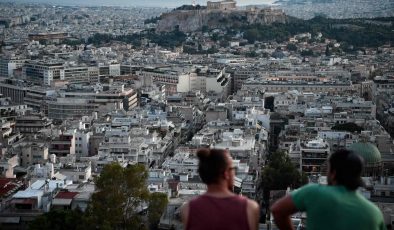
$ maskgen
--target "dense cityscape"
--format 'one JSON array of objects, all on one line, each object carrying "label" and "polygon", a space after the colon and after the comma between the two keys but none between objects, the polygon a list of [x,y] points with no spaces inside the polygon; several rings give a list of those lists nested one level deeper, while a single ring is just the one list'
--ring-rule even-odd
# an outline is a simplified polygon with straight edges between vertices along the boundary
[{"label": "dense cityscape", "polygon": [[[231,155],[235,171],[234,192],[254,200],[261,206],[259,229],[276,229],[269,208],[277,199],[307,183],[327,185],[328,157],[340,148],[352,150],[364,159],[363,185],[358,191],[377,206],[383,214],[385,224],[390,230],[394,221],[394,3],[389,0],[369,1],[279,1],[272,5],[238,6],[238,2],[228,0],[196,5],[194,1],[174,9],[159,7],[75,6],[36,3],[0,3],[0,229],[183,229],[180,208],[184,203],[206,192],[207,187],[200,178],[196,151],[201,148],[227,149]],[[302,230],[308,217],[297,213],[292,219],[294,226]]]}]

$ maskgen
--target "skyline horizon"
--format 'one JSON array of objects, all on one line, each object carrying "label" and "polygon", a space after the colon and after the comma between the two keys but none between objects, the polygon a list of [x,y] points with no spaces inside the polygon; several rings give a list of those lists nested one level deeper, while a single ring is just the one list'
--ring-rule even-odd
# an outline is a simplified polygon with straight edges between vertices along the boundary
[{"label": "skyline horizon", "polygon": [[[66,1],[58,0],[6,0],[1,2],[19,3],[48,4],[63,6],[103,6],[126,7],[148,7],[171,8],[178,7],[184,5],[191,5],[193,0],[167,0],[169,1],[153,0],[146,1],[140,0],[117,0],[113,1],[109,0],[87,0],[82,2],[78,0],[70,0]],[[237,6],[258,5],[272,5],[277,0],[237,0]],[[206,5],[207,1],[201,0],[196,0],[195,3],[201,5]]]}]

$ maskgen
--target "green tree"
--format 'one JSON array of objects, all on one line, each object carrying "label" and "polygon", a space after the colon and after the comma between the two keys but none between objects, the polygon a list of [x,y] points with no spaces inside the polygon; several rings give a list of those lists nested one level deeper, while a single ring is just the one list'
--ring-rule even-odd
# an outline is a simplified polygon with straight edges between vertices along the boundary
[{"label": "green tree", "polygon": [[[288,187],[293,188],[297,188],[307,183],[308,179],[305,174],[303,174],[298,171],[290,160],[289,156],[285,152],[277,151],[270,154],[267,159],[268,163],[262,170],[261,175],[261,180],[258,186],[259,197],[262,198],[262,208],[265,209],[265,213],[268,214],[269,212],[268,210],[270,206],[270,191],[275,190],[286,190]],[[260,220],[264,223],[266,217],[262,215]]]},{"label": "green tree", "polygon": [[347,131],[352,133],[356,132],[360,132],[359,133],[364,130],[363,128],[358,125],[354,123],[345,123],[343,124],[339,124],[335,125],[330,129],[334,130],[343,131]]},{"label": "green tree", "polygon": [[30,230],[75,230],[84,229],[84,220],[82,211],[78,209],[74,210],[53,210],[38,217],[28,225]]},{"label": "green tree", "polygon": [[291,161],[289,157],[285,152],[281,151],[277,151],[269,155],[267,159],[268,163],[262,171],[261,179],[261,186],[264,191],[279,190],[284,190],[288,187],[297,188],[306,183],[307,183],[307,177],[303,174],[299,172]]},{"label": "green tree", "polygon": [[325,56],[331,56],[332,52],[330,50],[329,45],[326,45],[325,54]]},{"label": "green tree", "polygon": [[[53,210],[36,218],[29,226],[29,229],[36,230],[64,230],[95,229],[148,229],[148,222],[151,229],[157,229],[157,225],[168,203],[167,195],[162,193],[156,193],[150,194],[146,185],[146,181],[148,176],[147,171],[143,165],[131,165],[125,168],[116,163],[113,163],[105,166],[99,177],[95,180],[96,186],[96,191],[93,195],[90,204],[84,214],[80,209],[72,210]],[[148,211],[147,219],[145,214],[146,210]]]},{"label": "green tree", "polygon": [[150,199],[148,209],[148,220],[150,225],[150,229],[157,229],[158,222],[160,221],[160,217],[161,217],[168,203],[168,198],[166,194],[162,193],[153,193],[150,195]]},{"label": "green tree", "polygon": [[301,51],[300,55],[301,53],[301,56],[305,57],[306,56],[313,56],[314,54],[312,50],[308,49]]},{"label": "green tree", "polygon": [[144,166],[138,164],[129,166],[125,169],[116,163],[111,163],[113,164],[106,165],[100,175],[95,181],[97,192],[93,194],[90,206],[87,212],[88,220],[93,228],[108,229],[146,229],[140,213],[145,205],[147,204],[149,197],[149,193],[146,186],[146,182],[148,174]]},{"label": "green tree", "polygon": [[286,46],[287,50],[292,51],[297,51],[297,46],[295,44],[291,43],[289,43],[288,45],[287,43],[287,48]]}]

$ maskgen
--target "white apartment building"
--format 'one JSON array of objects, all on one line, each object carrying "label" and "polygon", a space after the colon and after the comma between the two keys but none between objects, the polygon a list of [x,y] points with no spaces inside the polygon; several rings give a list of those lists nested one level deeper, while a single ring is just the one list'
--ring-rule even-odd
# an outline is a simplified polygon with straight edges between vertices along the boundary
[{"label": "white apartment building", "polygon": [[16,76],[15,72],[17,69],[21,69],[25,63],[25,62],[29,60],[27,59],[16,57],[3,57],[5,58],[0,58],[0,77],[7,77],[12,78]]},{"label": "white apartment building", "polygon": [[89,144],[90,136],[94,134],[90,131],[80,130],[76,130],[75,137],[75,150],[76,158],[78,159],[81,157],[87,157],[89,154]]},{"label": "white apartment building", "polygon": [[211,147],[221,149],[228,149],[234,159],[240,160],[248,163],[252,170],[257,169],[259,165],[258,165],[260,157],[258,154],[258,150],[256,147],[256,141],[254,135],[246,135],[243,130],[239,129],[235,129],[232,131],[225,131],[220,134],[220,139],[211,145]]},{"label": "white apartment building", "polygon": [[231,90],[231,81],[230,74],[225,73],[224,69],[222,70],[209,69],[205,69],[199,68],[195,69],[189,66],[182,69],[176,69],[171,67],[155,68],[146,68],[139,72],[140,76],[151,80],[145,80],[145,84],[153,83],[165,85],[166,89],[166,95],[171,95],[175,94],[179,92],[195,92],[193,91],[209,92],[221,95],[222,99],[226,99],[229,94]]},{"label": "white apartment building", "polygon": [[46,62],[40,61],[30,61],[25,64],[22,69],[24,79],[28,80],[37,84],[44,85],[51,85],[52,81],[60,80],[61,76],[60,72],[64,69],[63,64],[63,63],[55,61],[50,61]]},{"label": "white apartment building", "polygon": [[30,61],[24,64],[22,70],[22,74],[25,79],[33,82],[40,85],[51,85],[57,81],[66,81],[70,83],[87,83],[98,82],[99,68],[94,66],[79,66],[75,64],[68,63],[64,63],[59,61],[54,60],[52,61]]},{"label": "white apartment building", "polygon": [[136,90],[129,88],[125,88],[125,84],[118,84],[106,85],[96,84],[95,86],[77,87],[70,87],[66,90],[60,91],[54,99],[49,98],[46,102],[48,106],[48,116],[55,119],[77,119],[87,114],[91,114],[94,112],[107,113],[112,111],[121,109],[130,110],[137,106],[138,102],[138,96]]},{"label": "white apartment building", "polygon": [[348,98],[347,101],[342,102],[334,103],[335,110],[338,112],[346,112],[350,115],[360,118],[366,118],[375,119],[376,117],[376,105],[371,101],[366,101],[362,98]]},{"label": "white apartment building", "polygon": [[289,112],[289,108],[291,108],[298,105],[298,91],[293,92],[289,92],[281,93],[274,95],[274,108],[276,112],[284,113],[285,114]]},{"label": "white apartment building", "polygon": [[246,106],[242,106],[238,104],[239,105],[232,105],[230,111],[230,120],[235,123],[242,125],[245,127],[263,127],[268,130],[270,130],[270,111],[265,109],[261,107],[259,108]]},{"label": "white apartment building", "polygon": [[351,82],[327,81],[315,82],[317,81],[295,80],[269,80],[262,78],[248,78],[244,83],[242,90],[260,90],[264,92],[286,92],[292,90],[296,90],[300,92],[325,93],[340,94],[347,92],[353,89]]},{"label": "white apartment building", "polygon": [[75,183],[84,183],[91,179],[92,169],[91,164],[92,163],[89,162],[85,163],[77,163],[73,165],[69,165],[60,169],[59,169],[58,173],[62,174],[62,175],[66,176],[67,180],[73,181]]},{"label": "white apartment building", "polygon": [[179,151],[172,157],[166,159],[162,165],[162,168],[171,171],[171,173],[180,174],[187,174],[191,177],[199,176],[198,171],[198,160],[196,156],[195,158],[196,155],[188,151]]},{"label": "white apartment building", "polygon": [[342,131],[326,130],[328,131],[319,131],[317,137],[329,143],[330,147],[331,150],[334,151],[340,148],[347,148],[352,144],[357,142],[358,138],[350,132]]},{"label": "white apartment building", "polygon": [[132,162],[139,163],[149,164],[149,158],[152,153],[152,149],[144,143],[144,138],[139,137],[135,138],[131,138],[129,128],[125,127],[119,128],[114,128],[105,132],[105,136],[104,140],[100,145],[98,151],[99,156],[103,156],[117,158],[122,160],[126,159]]},{"label": "white apartment building", "polygon": [[47,162],[48,160],[49,149],[47,144],[38,142],[32,142],[26,141],[28,142],[22,142],[14,146],[13,147],[14,151],[19,154],[18,155],[20,159],[19,163],[22,167],[26,167],[37,164],[43,164]]}]

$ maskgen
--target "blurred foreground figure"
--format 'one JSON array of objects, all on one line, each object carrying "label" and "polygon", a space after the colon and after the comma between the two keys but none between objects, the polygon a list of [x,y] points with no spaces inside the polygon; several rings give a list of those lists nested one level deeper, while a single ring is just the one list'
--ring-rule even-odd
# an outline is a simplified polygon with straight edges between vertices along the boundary
[{"label": "blurred foreground figure", "polygon": [[182,206],[182,219],[185,230],[244,230],[254,230],[258,229],[259,215],[259,206],[256,202],[241,196],[237,195],[232,192],[234,184],[235,172],[231,156],[228,151],[217,149],[200,149],[197,153],[199,160],[199,174],[202,180],[207,186],[207,192],[204,194],[195,198],[188,203]]},{"label": "blurred foreground figure", "polygon": [[328,182],[328,186],[313,184],[307,185],[298,189],[274,203],[271,208],[274,217],[274,221],[281,230],[288,229],[293,229],[290,216],[297,212],[306,212],[307,216],[307,224],[306,226],[308,230],[325,230],[323,229],[341,230],[357,229],[358,230],[381,230],[386,228],[382,214],[378,208],[357,191],[357,188],[362,185],[361,175],[363,168],[363,160],[356,154],[347,150],[339,150],[331,155],[329,159],[329,166],[327,178]]}]

